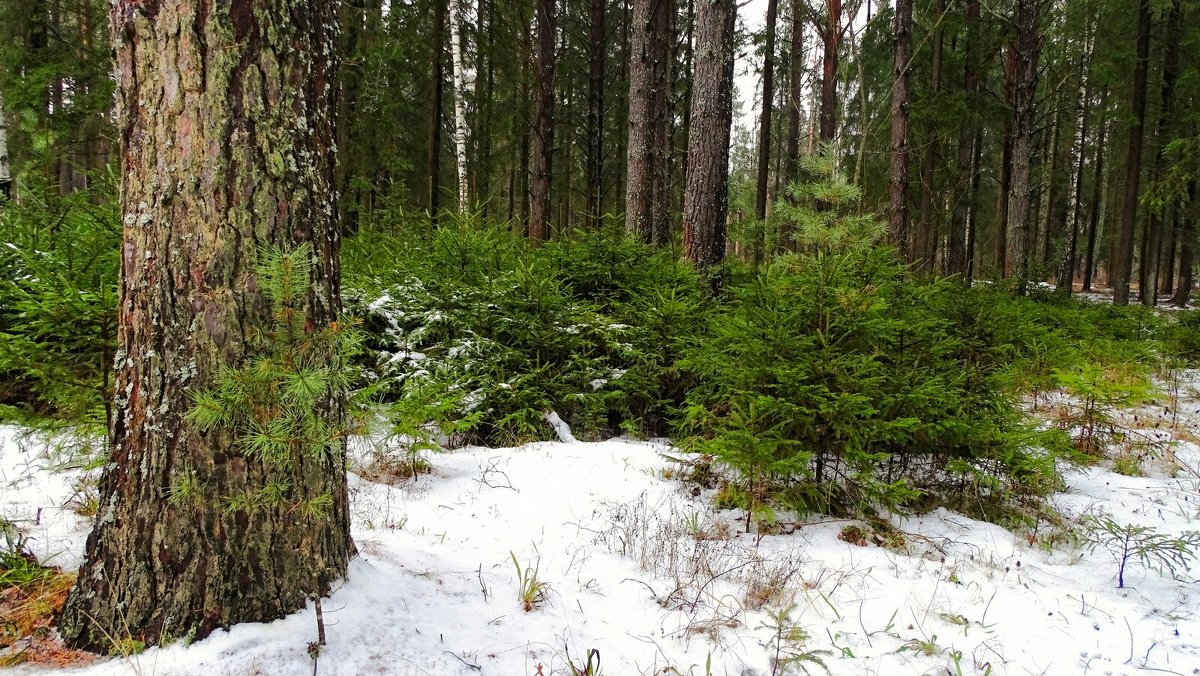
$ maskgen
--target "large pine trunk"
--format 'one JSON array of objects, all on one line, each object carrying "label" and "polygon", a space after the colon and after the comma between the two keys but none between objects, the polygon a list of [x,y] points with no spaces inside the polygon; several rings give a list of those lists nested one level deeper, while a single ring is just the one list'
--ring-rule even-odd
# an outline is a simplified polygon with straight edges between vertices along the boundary
[{"label": "large pine trunk", "polygon": [[693,75],[693,92],[688,144],[689,163],[686,179],[683,218],[684,257],[700,267],[716,265],[724,258],[728,207],[728,181],[729,147],[732,119],[732,96],[734,61],[734,36],[737,8],[734,0],[696,0],[696,45]]},{"label": "large pine trunk", "polygon": [[1148,70],[1152,21],[1150,0],[1139,0],[1138,6],[1137,61],[1133,77],[1131,100],[1133,107],[1133,115],[1130,122],[1124,200],[1114,246],[1114,255],[1111,263],[1111,281],[1114,305],[1128,305],[1129,297],[1134,235],[1139,201],[1144,122],[1146,109]]},{"label": "large pine trunk", "polygon": [[[233,507],[230,498],[260,492],[271,469],[246,454],[227,433],[200,433],[186,423],[191,393],[208,385],[218,367],[241,363],[255,327],[269,323],[269,307],[257,289],[254,260],[260,246],[312,243],[314,276],[304,309],[312,327],[333,322],[340,302],[334,176],[334,2],[313,2],[302,6],[276,0],[215,5],[199,0],[152,3],[118,0],[112,10],[122,168],[121,204],[124,226],[111,458],[101,481],[99,511],[87,541],[86,559],[59,619],[59,629],[70,645],[108,652],[114,639],[133,638],[153,645],[171,636],[202,636],[237,622],[271,620],[297,610],[344,575],[353,549],[349,531],[344,447],[320,459],[306,457],[297,462],[286,504]],[[192,474],[200,499],[171,502],[167,491],[184,474]],[[333,497],[328,519],[293,505],[327,494]],[[335,402],[327,413],[337,422],[343,411]]]},{"label": "large pine trunk", "polygon": [[791,0],[791,26],[789,54],[789,79],[787,100],[789,112],[788,133],[786,148],[786,159],[784,163],[783,182],[788,184],[797,177],[802,119],[801,111],[804,105],[803,76],[804,72],[804,50],[803,43],[805,22],[800,13],[800,7],[804,0]]},{"label": "large pine trunk", "polygon": [[[910,260],[917,264],[917,269],[928,272],[932,270],[937,244],[937,229],[933,224],[936,178],[935,171],[939,161],[940,150],[938,129],[931,123],[928,133],[921,171],[921,192],[918,221],[913,236]],[[933,20],[936,22],[933,30],[932,43],[931,87],[933,100],[937,101],[940,97],[940,85],[943,57],[943,32],[942,25],[946,12],[945,0],[935,1]]]}]

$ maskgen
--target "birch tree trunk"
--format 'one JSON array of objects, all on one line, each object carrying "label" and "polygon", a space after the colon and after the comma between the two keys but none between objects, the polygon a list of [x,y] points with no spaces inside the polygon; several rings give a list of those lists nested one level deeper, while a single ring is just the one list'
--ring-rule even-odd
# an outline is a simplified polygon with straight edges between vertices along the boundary
[{"label": "birch tree trunk", "polygon": [[456,155],[456,170],[458,194],[457,211],[461,215],[468,210],[467,152],[468,130],[465,100],[468,87],[464,65],[461,23],[462,19],[460,0],[449,0],[449,19],[454,87],[455,131],[454,135]]},{"label": "birch tree trunk", "polygon": [[[311,326],[329,326],[339,312],[339,247],[334,179],[335,2],[313,0],[302,7],[282,0],[238,0],[218,6],[203,0],[117,0],[111,7],[122,178],[120,204],[124,222],[111,453],[101,479],[99,509],[86,545],[86,557],[60,616],[57,628],[70,645],[108,652],[115,637],[130,637],[155,645],[168,636],[203,638],[215,629],[241,622],[274,620],[296,610],[344,576],[354,548],[350,538],[344,444],[322,456],[294,459],[286,501],[234,505],[230,498],[257,495],[275,476],[263,460],[247,453],[226,431],[200,432],[186,422],[191,392],[208,386],[217,370],[243,361],[257,328],[269,324],[271,310],[260,292],[254,264],[260,246],[312,243],[313,279],[302,308]],[[186,473],[194,480],[195,499],[171,500],[169,489]],[[330,500],[327,517],[295,505],[319,498]],[[324,413],[331,424],[340,424],[343,409],[335,400]]]},{"label": "birch tree trunk", "polygon": [[0,99],[0,198],[7,199],[11,199],[11,192],[12,180],[7,140],[7,128],[3,105],[3,101]]}]

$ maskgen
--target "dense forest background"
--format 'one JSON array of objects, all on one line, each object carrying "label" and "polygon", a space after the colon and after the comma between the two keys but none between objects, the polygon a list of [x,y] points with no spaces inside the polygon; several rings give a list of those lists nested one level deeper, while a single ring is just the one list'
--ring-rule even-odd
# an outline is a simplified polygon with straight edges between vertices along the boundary
[{"label": "dense forest background", "polygon": [[[792,245],[774,207],[797,174],[799,158],[828,144],[841,170],[864,192],[857,208],[889,220],[891,235],[917,269],[976,278],[1014,278],[1112,289],[1119,304],[1132,292],[1144,304],[1188,300],[1196,229],[1197,33],[1189,0],[966,2],[813,2],[768,0],[741,6],[734,41],[741,69],[728,168],[730,253],[756,262]],[[339,4],[341,71],[336,137],[342,226],[347,234],[429,216],[432,223],[465,214],[546,239],[623,218],[648,242],[678,247],[683,219],[693,91],[723,91],[725,83],[695,79],[699,42],[697,13],[711,3],[669,0],[515,2],[424,0],[390,3],[355,0]],[[17,201],[51,201],[84,190],[99,204],[115,194],[110,171],[117,160],[106,3],[65,0],[10,0],[2,5],[4,33],[0,93]]]}]

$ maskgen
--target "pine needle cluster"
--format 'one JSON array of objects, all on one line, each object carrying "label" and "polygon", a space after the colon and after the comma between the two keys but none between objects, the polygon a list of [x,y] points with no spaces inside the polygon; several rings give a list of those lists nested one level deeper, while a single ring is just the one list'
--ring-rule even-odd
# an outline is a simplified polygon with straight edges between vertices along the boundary
[{"label": "pine needle cluster", "polygon": [[[188,420],[202,434],[222,430],[231,432],[244,456],[262,463],[269,470],[270,481],[254,495],[226,497],[228,508],[235,510],[251,509],[257,506],[288,504],[293,493],[289,477],[302,459],[328,461],[343,449],[348,436],[362,429],[370,391],[358,387],[362,375],[354,360],[363,340],[354,320],[342,317],[326,326],[313,326],[304,309],[312,285],[311,246],[305,243],[289,250],[273,247],[261,252],[257,279],[271,309],[270,323],[249,329],[247,357],[241,364],[223,366],[217,371],[210,386],[194,393]],[[172,483],[172,499],[183,500],[194,492],[195,479],[185,472]],[[319,515],[332,505],[331,495],[322,495],[306,502],[305,507]]]}]

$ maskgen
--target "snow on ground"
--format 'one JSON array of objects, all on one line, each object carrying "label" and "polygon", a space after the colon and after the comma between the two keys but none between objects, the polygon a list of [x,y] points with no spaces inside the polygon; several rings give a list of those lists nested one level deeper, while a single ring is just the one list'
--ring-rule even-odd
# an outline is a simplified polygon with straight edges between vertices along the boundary
[{"label": "snow on ground", "polygon": [[[837,537],[849,521],[813,521],[784,536],[739,534],[741,512],[713,512],[706,498],[672,477],[675,452],[662,442],[609,441],[598,443],[539,443],[507,449],[471,448],[435,456],[434,473],[391,486],[352,476],[353,534],[359,550],[348,579],[323,605],[329,643],[316,665],[320,674],[502,675],[570,674],[568,659],[581,668],[589,650],[598,650],[602,674],[766,675],[772,672],[773,659],[811,650],[835,674],[1200,674],[1200,589],[1194,564],[1177,579],[1131,564],[1124,589],[1116,588],[1116,564],[1110,556],[1042,526],[1037,533],[1014,532],[944,510],[892,520],[907,536],[904,551],[852,544]],[[1184,376],[1177,419],[1168,402],[1122,416],[1146,442],[1148,477],[1126,477],[1100,467],[1071,471],[1054,504],[1068,516],[1107,513],[1117,522],[1149,526],[1174,536],[1200,527],[1200,371]],[[176,645],[68,671],[89,674],[312,674],[305,646],[316,637],[312,607],[273,623],[240,625],[188,647]],[[6,426],[0,429],[0,514],[24,527],[34,553],[66,567],[77,565],[89,521],[60,506],[73,496],[82,471],[55,472],[45,445]],[[544,600],[527,613],[518,599],[519,578],[514,561],[548,585]],[[388,452],[387,440],[363,440],[363,449]],[[22,666],[15,673],[40,673]]]}]

